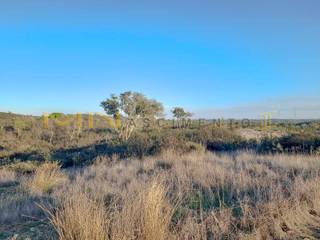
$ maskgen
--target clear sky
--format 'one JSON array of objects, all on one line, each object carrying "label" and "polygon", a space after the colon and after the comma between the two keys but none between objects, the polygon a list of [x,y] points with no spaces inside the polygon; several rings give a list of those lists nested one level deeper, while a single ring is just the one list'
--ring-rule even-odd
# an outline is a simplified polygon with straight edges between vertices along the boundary
[{"label": "clear sky", "polygon": [[20,0],[0,1],[0,111],[7,111],[36,114],[55,111],[66,112],[102,112],[98,104],[112,93],[119,93],[127,90],[138,91],[163,103],[167,110],[174,106],[182,106],[202,117],[217,117],[217,114],[241,117],[256,117],[264,111],[273,111],[278,113],[291,111],[300,117],[320,117],[320,0],[232,0],[217,1],[213,0],[155,1],[61,0]]}]

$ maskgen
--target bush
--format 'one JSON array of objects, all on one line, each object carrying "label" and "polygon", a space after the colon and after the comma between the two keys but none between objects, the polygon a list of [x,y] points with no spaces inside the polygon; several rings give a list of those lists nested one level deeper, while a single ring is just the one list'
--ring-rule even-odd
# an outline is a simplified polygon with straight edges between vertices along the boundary
[{"label": "bush", "polygon": [[62,113],[55,112],[57,113],[51,113],[48,117],[51,119],[56,119],[64,117],[64,114]]},{"label": "bush", "polygon": [[279,143],[286,152],[295,152],[306,153],[310,153],[315,149],[317,149],[320,145],[319,137],[307,134],[292,134],[287,136],[282,137],[279,139]]},{"label": "bush", "polygon": [[296,134],[292,134],[288,135],[278,138],[265,138],[263,139],[258,147],[257,151],[261,153],[280,153],[284,152],[289,153],[307,153],[309,154],[316,153],[318,148],[320,147],[320,140],[318,136],[301,133],[297,134],[296,132]]},{"label": "bush", "polygon": [[55,163],[45,163],[39,166],[35,171],[34,175],[26,182],[26,186],[29,191],[33,193],[41,195],[42,194],[47,193],[51,193],[54,188],[66,182],[67,178],[60,170],[60,165],[59,167],[58,163],[54,162]]}]

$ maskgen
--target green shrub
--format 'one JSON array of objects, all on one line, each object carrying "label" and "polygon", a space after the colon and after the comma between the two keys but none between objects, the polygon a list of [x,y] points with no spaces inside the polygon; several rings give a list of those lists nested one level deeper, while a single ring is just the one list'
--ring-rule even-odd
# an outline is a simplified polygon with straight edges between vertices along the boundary
[{"label": "green shrub", "polygon": [[63,113],[53,112],[55,113],[51,113],[49,116],[50,119],[56,119],[64,117],[64,114]]}]

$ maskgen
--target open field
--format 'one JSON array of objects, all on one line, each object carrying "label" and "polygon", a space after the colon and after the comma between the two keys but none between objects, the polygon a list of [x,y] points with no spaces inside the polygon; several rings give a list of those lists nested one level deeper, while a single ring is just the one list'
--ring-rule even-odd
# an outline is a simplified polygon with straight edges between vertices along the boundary
[{"label": "open field", "polygon": [[320,0],[215,1],[211,0],[169,1],[56,0],[0,1],[0,167],[0,240],[320,240]]},{"label": "open field", "polygon": [[1,134],[0,203],[0,239],[53,239],[142,239],[146,240],[179,239],[320,239],[320,192],[319,188],[320,168],[318,122],[295,123],[287,127],[275,125],[265,129],[259,129],[259,124],[244,128],[240,127],[233,128],[208,126],[197,128],[190,126],[183,128],[172,127],[153,128],[149,130],[138,130],[127,140],[120,140],[112,129],[104,126],[80,130],[75,125],[61,126],[53,123],[47,130],[42,127],[42,118],[3,114]]},{"label": "open field", "polygon": [[193,152],[181,155],[168,150],[157,156],[120,160],[116,158],[100,158],[90,166],[83,168],[60,170],[57,165],[46,163],[39,166],[31,173],[18,174],[9,168],[1,169],[1,198],[0,203],[1,239],[15,236],[19,239],[47,239],[48,234],[54,239],[208,239],[318,239],[320,235],[320,193],[318,184],[320,179],[320,158],[315,156],[259,155],[247,152],[241,152],[233,154],[215,154],[207,152]]},{"label": "open field", "polygon": [[320,240],[320,0],[212,1],[187,0],[133,1],[93,0],[54,0],[0,1],[0,167],[0,240]]}]

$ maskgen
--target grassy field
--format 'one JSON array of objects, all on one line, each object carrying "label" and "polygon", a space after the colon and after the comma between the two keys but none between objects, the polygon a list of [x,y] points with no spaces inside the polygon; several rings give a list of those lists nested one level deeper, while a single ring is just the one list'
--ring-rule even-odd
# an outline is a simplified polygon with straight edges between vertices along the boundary
[{"label": "grassy field", "polygon": [[209,125],[199,128],[190,126],[184,128],[167,125],[137,131],[126,141],[118,139],[116,133],[102,124],[103,119],[95,120],[95,128],[89,129],[84,125],[80,132],[78,125],[58,126],[53,124],[47,129],[42,128],[43,118],[8,114],[1,114],[0,151],[0,239],[96,239],[133,239],[154,240],[177,239],[320,239],[320,159],[319,122],[297,122],[285,126],[280,122],[266,129],[259,129],[259,123],[247,127],[219,128]]}]

